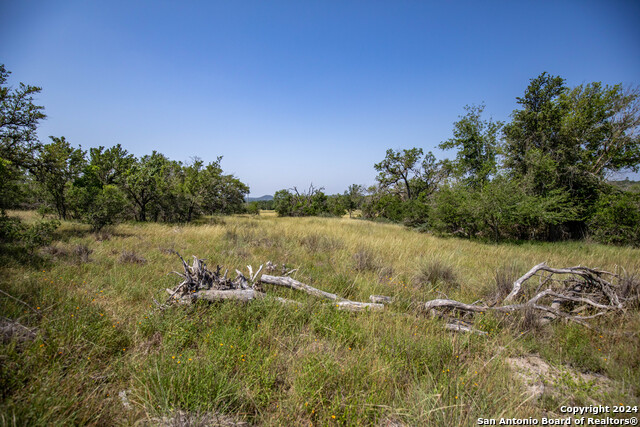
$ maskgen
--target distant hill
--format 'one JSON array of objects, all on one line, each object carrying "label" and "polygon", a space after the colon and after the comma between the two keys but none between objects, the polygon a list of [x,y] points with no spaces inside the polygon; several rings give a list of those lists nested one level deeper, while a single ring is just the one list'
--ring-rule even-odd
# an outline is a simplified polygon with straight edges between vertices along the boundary
[{"label": "distant hill", "polygon": [[247,202],[262,201],[269,201],[273,200],[273,196],[271,195],[263,195],[265,196],[257,197],[247,197]]}]

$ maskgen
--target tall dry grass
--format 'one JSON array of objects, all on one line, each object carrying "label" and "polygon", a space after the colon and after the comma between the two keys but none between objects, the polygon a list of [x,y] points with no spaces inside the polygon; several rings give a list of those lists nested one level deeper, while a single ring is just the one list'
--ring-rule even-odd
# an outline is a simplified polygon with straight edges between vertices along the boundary
[{"label": "tall dry grass", "polygon": [[[263,215],[204,219],[196,225],[123,224],[96,235],[83,225],[63,222],[56,244],[30,260],[3,252],[0,273],[0,289],[32,306],[35,312],[10,298],[0,297],[2,315],[38,332],[34,341],[5,340],[0,349],[0,425],[128,424],[221,418],[266,425],[473,425],[478,417],[525,417],[557,412],[562,403],[637,403],[640,363],[638,336],[605,335],[563,323],[543,330],[527,330],[525,318],[519,321],[486,315],[477,323],[489,336],[462,335],[445,332],[439,320],[427,318],[413,303],[445,295],[468,302],[493,297],[511,276],[521,274],[542,261],[556,267],[583,265],[614,271],[640,272],[640,250],[576,242],[490,245],[466,240],[437,238],[395,225],[345,219],[317,218],[281,218]],[[247,304],[207,304],[158,310],[152,300],[166,298],[165,288],[174,286],[179,279],[169,272],[182,268],[175,253],[207,259],[208,265],[242,269],[250,263],[254,268],[268,260],[297,270],[296,279],[354,300],[367,301],[370,294],[393,295],[399,303],[382,313],[343,313],[296,292],[269,288],[271,292],[304,302],[302,307],[284,307],[267,300]],[[609,376],[612,386],[605,391],[571,383],[563,395],[527,401],[522,381],[505,363],[506,356],[537,353],[552,364]],[[598,327],[625,331],[640,327],[637,310],[599,323]],[[82,246],[83,262],[72,254]],[[34,219],[32,213],[19,213],[27,220]],[[123,406],[122,392],[130,406]]]}]

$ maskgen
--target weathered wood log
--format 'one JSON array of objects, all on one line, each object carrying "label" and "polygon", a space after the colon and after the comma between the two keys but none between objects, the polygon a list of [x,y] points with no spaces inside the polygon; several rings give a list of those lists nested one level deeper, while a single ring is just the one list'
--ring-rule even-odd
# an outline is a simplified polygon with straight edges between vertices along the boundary
[{"label": "weathered wood log", "polygon": [[[530,310],[542,312],[537,321],[544,325],[559,317],[589,327],[585,321],[622,308],[621,300],[614,285],[603,277],[609,276],[616,278],[615,274],[585,267],[552,268],[541,262],[514,282],[510,293],[500,302],[488,305],[479,301],[469,304],[446,298],[436,299],[419,304],[429,313],[446,321],[445,329],[461,332],[484,333],[473,328],[473,323],[468,321],[475,313],[494,312],[508,314],[519,311]],[[255,274],[251,265],[247,266],[249,273],[248,278],[236,269],[237,277],[233,280],[227,279],[227,269],[222,276],[219,265],[216,271],[209,271],[203,261],[194,256],[194,261],[190,267],[178,253],[183,265],[184,274],[175,272],[185,280],[172,290],[167,288],[171,302],[191,303],[199,299],[211,301],[233,300],[247,302],[268,296],[256,282],[299,290],[315,297],[330,301],[337,309],[354,312],[383,310],[385,305],[394,302],[392,297],[377,295],[370,295],[370,302],[351,301],[301,282],[287,276],[273,276],[265,274],[258,279],[262,264]],[[524,302],[512,302],[524,294],[523,289],[525,283],[541,271],[547,272],[536,289],[536,294]],[[278,297],[270,297],[283,304],[291,304],[302,306],[300,302]],[[454,312],[467,313],[465,320],[455,317]],[[568,275],[567,279],[559,280],[552,275]],[[273,271],[273,263],[267,262],[267,271]],[[543,286],[549,286],[546,290],[540,291]],[[579,309],[575,309],[576,304],[580,304]],[[283,267],[283,273],[287,270]]]},{"label": "weathered wood log", "polygon": [[521,277],[514,282],[511,292],[505,297],[504,302],[512,301],[519,293],[524,282],[534,275],[541,269],[547,265],[543,262],[535,266]]},{"label": "weathered wood log", "polygon": [[370,295],[370,300],[372,303],[385,304],[390,304],[393,302],[393,298],[388,296],[378,295]]},{"label": "weathered wood log", "polygon": [[447,323],[446,325],[445,323],[445,329],[457,332],[463,332],[474,333],[480,335],[487,335],[487,332],[481,331],[479,330],[466,325],[460,324],[451,323]]},{"label": "weathered wood log", "polygon": [[358,302],[347,300],[341,300],[343,301],[336,302],[335,305],[339,310],[350,311],[356,312],[359,311],[366,311],[370,310],[375,311],[383,310],[385,305],[377,303],[372,303]]},{"label": "weathered wood log", "polygon": [[281,286],[305,292],[316,297],[332,300],[334,301],[340,299],[337,295],[320,290],[308,285],[291,278],[290,277],[274,276],[263,274],[260,279],[260,282]]},{"label": "weathered wood log", "polygon": [[[174,296],[175,299],[187,302],[192,302],[199,299],[211,301],[233,300],[242,301],[250,301],[258,298],[262,298],[266,295],[253,289],[218,290],[210,289],[212,290],[204,290],[198,291],[179,297]],[[167,289],[167,292],[172,293],[171,289]]]}]

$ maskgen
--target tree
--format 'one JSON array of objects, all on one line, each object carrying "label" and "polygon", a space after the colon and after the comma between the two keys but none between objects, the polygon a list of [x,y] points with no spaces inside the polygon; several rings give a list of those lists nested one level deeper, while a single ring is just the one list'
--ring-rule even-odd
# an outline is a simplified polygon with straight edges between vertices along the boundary
[{"label": "tree", "polygon": [[22,193],[20,189],[21,183],[24,179],[24,170],[33,167],[34,150],[39,147],[36,134],[37,126],[40,121],[45,118],[44,107],[34,104],[34,95],[40,92],[41,88],[20,83],[16,90],[6,85],[10,72],[6,70],[4,65],[0,63],[0,209],[2,210],[15,205],[17,200],[21,198]]},{"label": "tree", "polygon": [[293,216],[293,196],[289,190],[283,189],[276,192],[274,196],[274,208],[276,212],[279,216]]},{"label": "tree", "polygon": [[10,72],[6,70],[4,65],[0,63],[0,157],[16,166],[27,167],[32,164],[33,152],[39,145],[36,133],[38,123],[46,117],[43,106],[35,105],[33,96],[41,91],[40,87],[20,83],[18,89],[13,89],[5,85]]},{"label": "tree", "polygon": [[640,194],[622,191],[611,188],[607,193],[601,195],[596,207],[596,211],[590,222],[590,228],[591,236],[596,240],[603,243],[610,243],[624,245],[640,246]]},{"label": "tree", "polygon": [[103,146],[96,148],[90,148],[89,153],[89,167],[85,175],[94,177],[100,186],[121,184],[124,177],[129,169],[135,161],[134,155],[128,153],[126,149],[122,148],[120,144],[114,146],[105,150]]},{"label": "tree", "polygon": [[364,196],[363,191],[363,186],[356,184],[351,184],[345,192],[343,200],[345,209],[348,211],[350,219],[352,218],[352,214],[355,209],[359,209],[362,204]]},{"label": "tree", "polygon": [[577,163],[580,169],[601,182],[605,180],[609,173],[626,169],[638,172],[640,164],[640,91],[638,87],[623,89],[621,85],[610,86],[595,82],[577,87],[562,94],[559,101],[568,112],[563,119],[562,137],[570,148],[568,162]]},{"label": "tree", "polygon": [[250,190],[248,186],[232,175],[223,175],[223,171],[220,165],[223,156],[219,156],[216,161],[209,164],[203,172],[202,181],[203,191],[202,196],[203,200],[202,205],[203,210],[211,214],[216,213],[241,213],[244,209],[244,201]]},{"label": "tree", "polygon": [[379,172],[377,179],[381,186],[401,192],[404,190],[404,195],[406,199],[412,199],[415,195],[410,182],[414,176],[419,175],[419,163],[420,159],[423,154],[423,150],[419,148],[412,148],[396,152],[392,149],[388,149],[384,160],[374,165],[375,169]]},{"label": "tree", "polygon": [[[290,190],[280,190],[275,193],[274,198],[274,208],[279,216],[312,216],[330,212],[328,204],[328,198],[323,192],[323,187],[317,188],[311,184],[308,190],[300,192],[296,187]],[[341,207],[334,205],[336,209],[335,213],[339,212]]]},{"label": "tree", "polygon": [[544,73],[532,80],[523,97],[517,99],[523,108],[513,112],[513,121],[505,127],[505,165],[513,177],[521,181],[530,194],[544,197],[554,194],[566,193],[575,208],[573,218],[568,218],[564,225],[573,237],[583,237],[586,231],[586,225],[595,210],[598,196],[606,185],[606,178],[612,171],[627,170],[638,171],[640,163],[640,102],[638,89],[623,89],[620,85],[606,86],[598,82],[578,86],[572,89],[565,87],[563,79]]},{"label": "tree", "polygon": [[68,219],[69,204],[67,196],[73,181],[79,177],[86,165],[85,152],[78,148],[74,150],[64,137],[55,137],[51,136],[52,143],[44,145],[40,148],[34,168],[36,179],[40,183],[51,200],[60,219]]},{"label": "tree", "polygon": [[472,188],[480,188],[488,182],[491,175],[495,174],[497,166],[498,142],[498,135],[504,123],[490,120],[480,120],[486,105],[483,104],[479,106],[471,105],[465,106],[466,116],[461,116],[459,121],[454,122],[453,137],[438,146],[442,149],[449,149],[458,148],[456,159],[453,163],[453,168],[457,175],[463,178]]},{"label": "tree", "polygon": [[506,156],[505,165],[518,176],[527,176],[530,165],[526,158],[527,153],[534,149],[544,152],[552,152],[558,145],[558,136],[560,135],[563,113],[561,106],[556,102],[559,96],[567,90],[563,78],[556,76],[552,76],[545,72],[531,80],[523,98],[516,98],[522,109],[514,111],[512,115],[513,121],[504,127]]},{"label": "tree", "polygon": [[70,205],[76,217],[91,225],[93,230],[97,231],[107,225],[116,224],[126,217],[126,197],[121,188],[124,177],[128,169],[135,160],[133,156],[129,154],[119,144],[106,150],[103,146],[89,149],[89,161],[80,177],[75,179],[69,193]]},{"label": "tree", "polygon": [[158,184],[162,167],[168,160],[165,156],[153,150],[152,155],[147,155],[131,164],[124,177],[123,186],[125,192],[135,208],[135,216],[137,221],[146,221],[149,204],[157,199],[158,195]]}]

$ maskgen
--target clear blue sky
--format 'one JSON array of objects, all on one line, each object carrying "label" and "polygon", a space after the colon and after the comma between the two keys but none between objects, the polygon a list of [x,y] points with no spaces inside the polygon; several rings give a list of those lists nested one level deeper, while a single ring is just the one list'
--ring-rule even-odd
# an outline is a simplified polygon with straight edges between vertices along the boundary
[{"label": "clear blue sky", "polygon": [[638,85],[640,81],[640,1],[478,1],[350,1],[346,0],[238,1],[0,1],[0,60],[12,74],[10,82],[15,86],[19,81],[44,87],[37,101],[45,106],[48,119],[40,126],[39,137],[62,136],[83,148],[120,143],[137,157],[158,150],[172,159],[186,161],[196,155],[207,162],[223,155],[222,168],[251,186],[251,195],[273,194],[278,188],[324,186],[327,193],[343,192],[350,183],[373,184],[376,176],[373,164],[383,159],[386,149],[418,147],[434,151],[440,159],[454,154],[437,151],[437,145],[451,136],[452,125],[467,104],[485,102],[492,118],[506,121],[530,79],[545,71],[564,77],[569,85],[598,81]]}]

